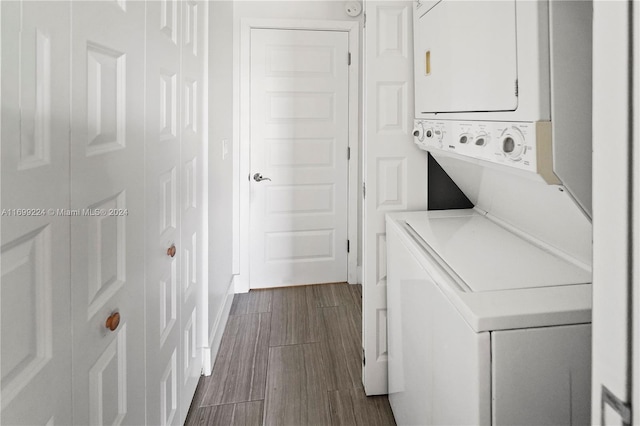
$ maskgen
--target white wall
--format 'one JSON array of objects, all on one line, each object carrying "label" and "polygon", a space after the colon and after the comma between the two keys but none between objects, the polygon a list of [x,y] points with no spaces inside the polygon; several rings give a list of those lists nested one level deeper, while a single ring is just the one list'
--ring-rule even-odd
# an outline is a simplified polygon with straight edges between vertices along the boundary
[{"label": "white wall", "polygon": [[267,18],[290,19],[296,18],[303,19],[351,20],[358,19],[349,17],[345,12],[345,2],[332,0],[311,0],[271,1],[267,0],[249,1],[241,1],[234,1],[234,21],[238,23],[241,18]]},{"label": "white wall", "polygon": [[[233,74],[233,3],[229,1],[211,1],[209,5],[209,132],[209,194],[209,276],[208,297],[209,319],[209,343],[223,331],[226,320],[225,305],[228,310],[228,293],[233,277],[232,263],[233,219],[232,205],[233,195],[233,152],[232,148],[233,132],[233,92],[232,88]],[[227,140],[228,152],[223,159],[223,140]],[[216,349],[214,344],[213,352],[215,356]]]}]

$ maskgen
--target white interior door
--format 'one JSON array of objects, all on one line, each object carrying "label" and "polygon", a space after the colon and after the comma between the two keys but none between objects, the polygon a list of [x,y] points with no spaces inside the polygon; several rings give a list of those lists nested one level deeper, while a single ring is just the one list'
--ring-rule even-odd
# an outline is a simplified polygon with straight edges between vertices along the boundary
[{"label": "white interior door", "polygon": [[203,2],[188,0],[179,2],[181,8],[182,36],[181,41],[181,77],[178,81],[181,87],[181,111],[179,123],[181,135],[180,148],[180,194],[179,198],[180,220],[180,244],[178,252],[181,265],[180,290],[181,294],[180,323],[182,351],[180,369],[181,384],[180,423],[184,422],[201,373],[202,365],[201,349],[197,343],[198,329],[198,299],[203,281],[201,264],[203,260],[203,242],[206,238],[202,231],[202,218],[203,204],[202,195],[203,181],[202,176],[203,112],[203,67],[206,55],[204,50],[205,14]]},{"label": "white interior door", "polygon": [[69,209],[69,51],[70,2],[1,2],[2,83],[1,150],[2,237],[1,246],[1,391],[0,423],[34,425],[71,424],[71,357],[69,259],[69,217],[55,215],[57,209]]},{"label": "white interior door", "polygon": [[[144,311],[144,136],[144,40],[145,4],[141,2],[103,2],[93,1],[72,3],[71,78],[71,209],[91,209],[90,213],[71,218],[71,263],[73,342],[73,390],[74,424],[145,424]],[[120,317],[119,324],[111,321],[113,332],[106,327],[106,321],[117,312]]]},{"label": "white interior door", "polygon": [[181,178],[180,145],[180,100],[181,92],[180,49],[182,22],[181,15],[182,9],[177,1],[157,2],[147,2],[146,103],[146,164],[145,168],[146,226],[146,293],[146,352],[153,355],[146,358],[147,423],[161,426],[181,424],[179,407],[181,375],[182,354],[180,350],[181,329],[180,314],[182,299],[181,270],[184,266],[181,261],[180,220],[181,210],[179,200]]},{"label": "white interior door", "polygon": [[412,135],[413,103],[412,3],[408,1],[366,1],[365,6],[366,19],[365,36],[365,128],[363,157],[365,194],[363,209],[363,343],[364,350],[363,381],[367,395],[387,394],[387,361],[386,252],[385,213],[393,211],[414,210],[426,210],[426,154],[415,146]]},{"label": "white interior door", "polygon": [[255,288],[347,281],[347,234],[348,142],[348,33],[336,31],[255,29],[251,30],[250,93],[251,102],[250,245],[250,287]]}]

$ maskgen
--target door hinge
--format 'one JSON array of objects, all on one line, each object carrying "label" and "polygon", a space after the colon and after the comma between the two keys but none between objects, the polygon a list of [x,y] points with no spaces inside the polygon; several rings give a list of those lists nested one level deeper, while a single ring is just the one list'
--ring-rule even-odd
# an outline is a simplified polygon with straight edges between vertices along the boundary
[{"label": "door hinge", "polygon": [[632,409],[630,404],[621,400],[605,386],[602,386],[601,397],[601,424],[606,424],[605,419],[605,404],[610,406],[621,418],[623,426],[631,426]]},{"label": "door hinge", "polygon": [[347,251],[349,254],[350,250],[350,240],[347,240]]},{"label": "door hinge", "polygon": [[347,159],[350,160],[351,156],[351,150],[349,146],[347,149]]},{"label": "door hinge", "polygon": [[365,350],[366,349],[362,348],[362,360],[363,366],[366,366],[366,363]]},{"label": "door hinge", "polygon": [[351,52],[348,52],[348,64],[350,67],[351,63]]},{"label": "door hinge", "polygon": [[519,95],[519,88],[518,81],[516,78],[515,83],[515,96],[518,97]]},{"label": "door hinge", "polygon": [[366,28],[367,16],[367,15],[365,12],[363,15],[363,28]]},{"label": "door hinge", "polygon": [[363,198],[366,198],[366,183],[363,182],[362,187]]}]

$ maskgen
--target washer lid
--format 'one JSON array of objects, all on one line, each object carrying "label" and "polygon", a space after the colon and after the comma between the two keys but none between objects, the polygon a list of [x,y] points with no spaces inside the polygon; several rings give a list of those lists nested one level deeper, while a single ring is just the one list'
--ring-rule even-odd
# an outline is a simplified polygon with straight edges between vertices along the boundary
[{"label": "washer lid", "polygon": [[591,276],[590,272],[551,253],[495,223],[489,219],[478,214],[454,215],[449,216],[435,215],[424,215],[417,218],[410,218],[406,222],[465,283],[474,292],[543,287],[591,283]]}]

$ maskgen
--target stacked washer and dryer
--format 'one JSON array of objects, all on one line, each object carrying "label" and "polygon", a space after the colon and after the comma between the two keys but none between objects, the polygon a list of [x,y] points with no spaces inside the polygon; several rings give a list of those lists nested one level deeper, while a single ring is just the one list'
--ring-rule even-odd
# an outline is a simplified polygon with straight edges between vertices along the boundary
[{"label": "stacked washer and dryer", "polygon": [[415,143],[430,154],[473,204],[474,208],[387,214],[387,280],[389,397],[398,425],[549,425],[590,423],[591,315],[591,48],[592,3],[588,1],[539,0],[465,1],[455,0],[414,1],[415,105]]}]

